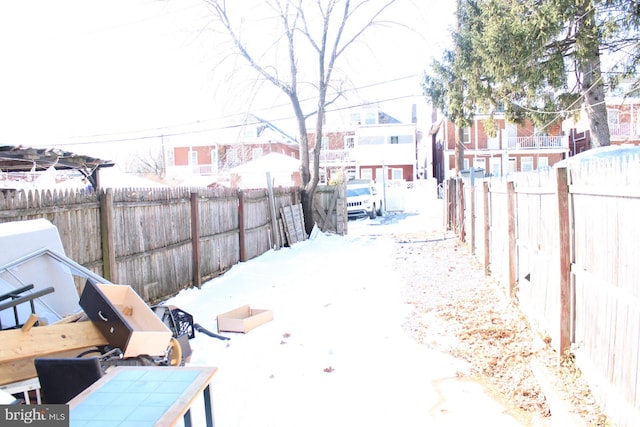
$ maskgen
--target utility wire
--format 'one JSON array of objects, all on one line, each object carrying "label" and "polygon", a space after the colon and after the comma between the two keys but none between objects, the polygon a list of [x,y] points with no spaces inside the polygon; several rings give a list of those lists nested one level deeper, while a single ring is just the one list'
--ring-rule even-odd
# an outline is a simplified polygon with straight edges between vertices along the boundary
[{"label": "utility wire", "polygon": [[[127,131],[108,133],[61,137],[61,141],[74,140],[67,142],[59,142],[55,144],[60,146],[71,145],[82,145],[104,143],[112,143],[151,139],[164,137],[203,133],[243,127],[247,125],[261,124],[257,121],[244,122],[240,124],[226,125],[201,129],[192,129],[180,132],[176,129],[192,126],[203,125],[212,122],[219,122],[242,116],[246,116],[248,112],[240,112],[221,117],[194,121],[180,124]],[[422,95],[407,95],[351,105],[339,108],[327,109],[326,112],[334,112],[346,110],[362,106],[370,105],[421,96]],[[355,92],[366,89],[421,76],[417,74],[413,74],[370,84],[350,89],[346,89],[343,93]],[[288,102],[270,107],[256,110],[255,112],[265,111],[288,106]],[[293,115],[270,119],[273,122],[294,119]],[[126,136],[127,135],[150,133],[146,135],[134,136]],[[301,102],[313,100],[315,98],[304,98]],[[85,141],[75,141],[84,139]]]}]

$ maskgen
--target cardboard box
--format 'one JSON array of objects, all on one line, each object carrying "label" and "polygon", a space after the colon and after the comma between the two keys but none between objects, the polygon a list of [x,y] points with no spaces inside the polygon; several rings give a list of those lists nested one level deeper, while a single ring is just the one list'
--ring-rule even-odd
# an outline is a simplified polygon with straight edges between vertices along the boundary
[{"label": "cardboard box", "polygon": [[239,332],[246,333],[259,326],[272,320],[273,318],[273,313],[271,310],[263,309],[252,309],[248,304],[217,316],[218,332]]},{"label": "cardboard box", "polygon": [[135,357],[140,355],[163,356],[169,345],[172,337],[171,331],[130,286],[120,285],[95,284],[87,282],[83,290],[80,300],[80,305],[88,316],[103,334],[111,346],[119,348],[123,351],[124,357]]}]

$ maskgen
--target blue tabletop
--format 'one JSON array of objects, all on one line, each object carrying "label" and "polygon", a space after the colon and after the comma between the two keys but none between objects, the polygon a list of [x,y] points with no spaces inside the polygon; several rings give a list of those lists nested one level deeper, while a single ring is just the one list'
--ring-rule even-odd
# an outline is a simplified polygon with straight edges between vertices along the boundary
[{"label": "blue tabletop", "polygon": [[98,389],[94,391],[77,406],[70,410],[70,427],[90,427],[137,427],[154,426],[161,417],[186,391],[199,374],[199,371],[160,368],[149,370],[124,370],[116,373]]}]

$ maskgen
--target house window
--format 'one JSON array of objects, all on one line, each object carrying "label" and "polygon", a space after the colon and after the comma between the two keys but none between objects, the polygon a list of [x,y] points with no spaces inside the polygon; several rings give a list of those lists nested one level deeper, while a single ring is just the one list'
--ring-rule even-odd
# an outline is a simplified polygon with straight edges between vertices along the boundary
[{"label": "house window", "polygon": [[[464,128],[463,131],[462,142],[465,144],[470,144],[470,128]],[[464,168],[467,169],[469,168]]]},{"label": "house window", "polygon": [[329,148],[329,139],[327,136],[323,136],[321,139],[321,149],[324,150],[328,150]]},{"label": "house window", "polygon": [[608,109],[607,111],[608,119],[608,123],[610,130],[611,135],[617,136],[622,134],[621,130],[620,117],[620,111],[616,109]]},{"label": "house window", "polygon": [[226,152],[226,158],[228,166],[232,167],[237,165],[238,163],[238,149],[234,148],[232,149],[228,149]]},{"label": "house window", "polygon": [[361,124],[361,117],[360,113],[351,113],[351,120],[352,124],[359,125]]},{"label": "house window", "polygon": [[500,176],[501,174],[501,158],[493,157],[490,160],[490,172],[492,176]]},{"label": "house window", "polygon": [[355,137],[351,136],[348,136],[344,138],[344,147],[347,149],[353,149],[355,146]]},{"label": "house window", "polygon": [[372,112],[367,112],[365,116],[365,124],[369,125],[374,124],[376,124],[376,113]]},{"label": "house window", "polygon": [[507,173],[511,173],[516,172],[517,168],[517,162],[516,158],[509,158],[507,161]]},{"label": "house window", "polygon": [[529,156],[527,156],[521,158],[521,171],[524,172],[529,172],[533,170],[533,157]]},{"label": "house window", "polygon": [[544,169],[549,167],[548,157],[544,156],[540,156],[542,157],[538,157],[538,162],[537,169]]},{"label": "house window", "polygon": [[263,155],[263,148],[261,147],[257,147],[259,148],[252,148],[252,159],[254,160],[262,157]]},{"label": "house window", "polygon": [[391,171],[391,179],[394,180],[402,180],[403,178],[403,169],[401,168],[392,168]]},{"label": "house window", "polygon": [[486,159],[482,158],[475,158],[474,161],[474,168],[477,169],[481,169],[485,171],[486,173]]},{"label": "house window", "polygon": [[463,160],[463,170],[468,170],[469,168],[469,159],[465,158]]},{"label": "house window", "polygon": [[211,157],[212,173],[217,174],[218,170],[218,153],[217,149],[213,149],[215,150],[211,150]]},{"label": "house window", "polygon": [[385,140],[383,136],[369,136],[365,137],[359,137],[358,142],[359,145],[369,145],[384,144]]},{"label": "house window", "polygon": [[390,139],[390,143],[393,144],[398,144],[398,136],[391,136]]},{"label": "house window", "polygon": [[360,172],[361,179],[369,179],[369,180],[373,179],[372,173],[372,169],[370,168],[363,168],[365,169],[361,169]]},{"label": "house window", "polygon": [[195,151],[191,150],[189,153],[189,165],[197,165],[198,163],[198,155],[197,151]]}]

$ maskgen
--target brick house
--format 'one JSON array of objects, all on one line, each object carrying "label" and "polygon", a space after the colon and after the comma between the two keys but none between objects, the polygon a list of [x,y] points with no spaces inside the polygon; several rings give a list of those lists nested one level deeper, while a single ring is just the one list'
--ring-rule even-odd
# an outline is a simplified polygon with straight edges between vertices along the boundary
[{"label": "brick house", "polygon": [[[486,129],[485,121],[489,116],[481,115],[476,115],[470,127],[464,129],[463,143],[464,147],[464,164],[463,169],[483,169],[485,174],[497,176],[519,171],[529,171],[550,166],[566,157],[569,152],[569,137],[564,134],[560,125],[553,125],[543,130],[536,129],[531,121],[527,121],[523,124],[513,124],[505,120],[504,115],[499,115],[495,118],[496,136],[490,136]],[[436,135],[435,142],[438,146],[434,154],[434,175],[440,180],[444,178],[435,172],[439,162],[443,163],[442,170],[445,176],[450,176],[455,168],[455,145],[456,129],[454,124],[444,118],[433,131]]]},{"label": "brick house", "polygon": [[[404,124],[374,107],[352,109],[350,125],[338,130],[329,128],[321,139],[322,149],[320,156],[320,182],[328,182],[339,174],[345,174],[347,178],[371,179],[381,184],[386,172],[386,179],[413,181],[419,175],[419,166],[418,155],[418,149],[421,139],[421,134],[417,129],[416,123]],[[314,148],[317,140],[314,133],[308,133],[310,148]]]}]

